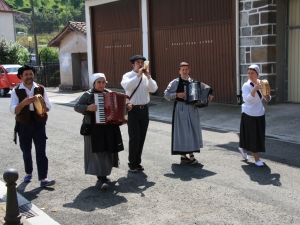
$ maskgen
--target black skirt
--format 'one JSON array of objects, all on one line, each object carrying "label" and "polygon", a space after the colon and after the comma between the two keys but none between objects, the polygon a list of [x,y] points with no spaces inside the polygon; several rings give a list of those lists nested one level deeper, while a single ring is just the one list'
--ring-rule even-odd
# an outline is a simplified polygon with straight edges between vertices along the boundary
[{"label": "black skirt", "polygon": [[120,129],[118,125],[111,124],[103,125],[97,125],[93,123],[91,125],[91,135],[92,151],[93,153],[102,152],[117,153],[123,150],[124,150],[124,148],[121,134]]},{"label": "black skirt", "polygon": [[255,153],[260,152],[265,152],[265,129],[266,125],[265,120],[265,116],[266,115],[254,117],[256,116],[250,116],[244,113],[243,112],[241,116],[240,131],[240,136],[239,147]]}]

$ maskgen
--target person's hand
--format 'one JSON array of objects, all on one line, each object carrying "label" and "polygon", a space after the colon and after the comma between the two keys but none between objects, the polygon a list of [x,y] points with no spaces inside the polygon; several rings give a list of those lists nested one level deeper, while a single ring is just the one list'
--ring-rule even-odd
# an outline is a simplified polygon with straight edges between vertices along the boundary
[{"label": "person's hand", "polygon": [[263,95],[263,96],[268,102],[270,99],[270,95]]},{"label": "person's hand", "polygon": [[212,95],[210,95],[209,98],[209,102],[211,102],[213,100],[214,96]]},{"label": "person's hand", "polygon": [[254,88],[257,92],[257,90],[261,90],[263,87],[263,86],[260,82],[260,80],[258,80],[257,84],[255,84]]},{"label": "person's hand", "polygon": [[150,72],[148,70],[144,70],[144,73],[149,80],[151,77]]},{"label": "person's hand", "polygon": [[86,111],[90,111],[93,112],[97,111],[97,105],[93,104],[92,104],[88,106],[86,110]]},{"label": "person's hand", "polygon": [[137,76],[140,77],[142,76],[144,72],[144,68],[142,66],[138,71],[138,72]]},{"label": "person's hand", "polygon": [[129,113],[130,109],[131,111],[133,107],[131,103],[129,101],[126,105]]},{"label": "person's hand", "polygon": [[186,97],[186,93],[184,92],[180,92],[182,93],[176,93],[176,97],[179,98],[185,99]]},{"label": "person's hand", "polygon": [[29,97],[27,94],[27,97],[21,102],[25,105],[29,105],[35,102],[36,101],[36,97],[35,96]]}]

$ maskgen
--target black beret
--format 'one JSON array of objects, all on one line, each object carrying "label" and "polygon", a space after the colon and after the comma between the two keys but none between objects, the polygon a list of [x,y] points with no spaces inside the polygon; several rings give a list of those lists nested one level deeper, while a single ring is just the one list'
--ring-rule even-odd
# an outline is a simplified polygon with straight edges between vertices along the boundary
[{"label": "black beret", "polygon": [[144,62],[146,59],[144,56],[140,55],[134,55],[136,56],[132,56],[130,59],[130,60],[133,65],[135,61],[139,59],[142,59]]},{"label": "black beret", "polygon": [[22,78],[20,77],[23,73],[24,71],[28,70],[32,70],[34,74],[35,72],[35,68],[31,66],[27,65],[25,65],[21,67],[18,69],[17,77],[20,79]]}]

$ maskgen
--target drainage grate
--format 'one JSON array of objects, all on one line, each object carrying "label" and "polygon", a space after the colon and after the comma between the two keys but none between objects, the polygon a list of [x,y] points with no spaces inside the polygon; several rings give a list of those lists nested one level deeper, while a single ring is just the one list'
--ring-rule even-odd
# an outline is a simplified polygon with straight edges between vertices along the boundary
[{"label": "drainage grate", "polygon": [[31,204],[29,203],[30,204],[23,205],[19,207],[19,210],[22,215],[23,216],[27,218],[31,218],[37,216],[37,214],[33,211],[31,209]]}]

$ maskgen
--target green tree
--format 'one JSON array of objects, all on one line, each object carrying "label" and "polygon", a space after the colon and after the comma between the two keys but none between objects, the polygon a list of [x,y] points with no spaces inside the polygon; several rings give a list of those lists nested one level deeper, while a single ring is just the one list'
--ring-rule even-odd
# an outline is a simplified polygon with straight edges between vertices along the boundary
[{"label": "green tree", "polygon": [[58,49],[50,47],[43,47],[39,49],[39,53],[40,59],[42,62],[55,62],[59,61],[59,53]]},{"label": "green tree", "polygon": [[59,21],[58,16],[55,10],[40,9],[35,11],[35,19],[36,29],[37,33],[50,33],[59,29]]},{"label": "green tree", "polygon": [[2,38],[0,44],[0,59],[1,63],[5,64],[20,64],[22,65],[28,62],[29,62],[29,53],[27,49],[23,47],[17,42],[6,42],[8,41],[4,38]]}]

